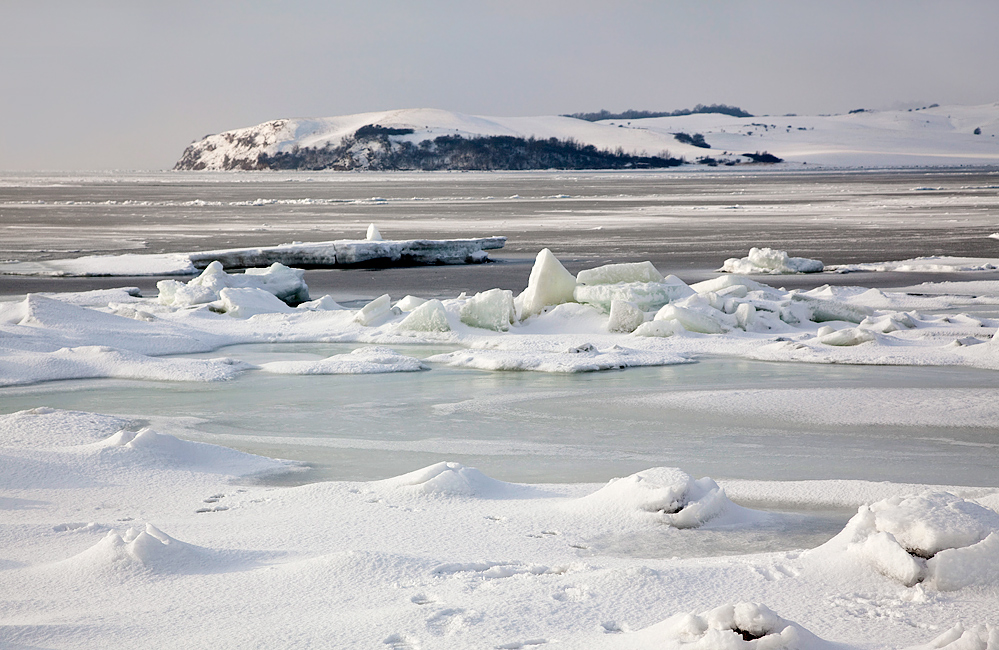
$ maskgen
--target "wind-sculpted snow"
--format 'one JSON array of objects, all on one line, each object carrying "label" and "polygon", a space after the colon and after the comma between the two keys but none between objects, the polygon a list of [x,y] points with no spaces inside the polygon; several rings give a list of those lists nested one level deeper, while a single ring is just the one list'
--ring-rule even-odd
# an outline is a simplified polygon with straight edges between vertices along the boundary
[{"label": "wind-sculpted snow", "polygon": [[[291,488],[246,481],[261,471],[290,470],[294,465],[140,428],[126,417],[37,408],[0,417],[0,512],[0,646],[84,648],[142,640],[146,645],[231,648],[258,646],[400,647],[451,650],[470,647],[531,648],[557,644],[575,648],[805,649],[906,648],[961,650],[996,648],[995,513],[978,502],[999,503],[997,488],[963,488],[975,503],[925,486],[917,496],[903,496],[912,486],[844,481],[804,482],[742,481],[734,492],[769,496],[777,511],[763,512],[738,506],[711,478],[694,479],[678,468],[652,468],[607,483],[526,485],[507,482],[456,461],[440,461],[383,481],[311,483]],[[806,553],[781,538],[810,529],[819,519],[779,512],[781,503],[818,507],[832,494],[837,502],[854,503],[894,491],[896,495],[861,509],[871,520],[852,520],[831,543]],[[923,581],[909,588],[873,561],[889,552],[866,541],[890,535],[902,555],[913,557],[902,544],[931,552]],[[632,547],[606,543],[615,536]]]}]

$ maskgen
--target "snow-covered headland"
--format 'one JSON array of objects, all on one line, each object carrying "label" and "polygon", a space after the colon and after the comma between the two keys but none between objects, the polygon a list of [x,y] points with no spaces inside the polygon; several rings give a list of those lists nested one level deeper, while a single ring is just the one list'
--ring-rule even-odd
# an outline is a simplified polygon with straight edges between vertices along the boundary
[{"label": "snow-covered headland", "polygon": [[[904,111],[855,111],[845,115],[736,117],[717,113],[625,120],[587,121],[564,116],[508,117],[473,116],[436,109],[409,109],[334,117],[282,119],[206,137],[188,146],[175,168],[185,170],[327,169],[344,170],[471,169],[589,169],[669,166],[683,161],[717,165],[750,163],[763,150],[793,165],[850,167],[993,165],[999,163],[999,103],[976,106],[934,106]],[[694,133],[703,136],[699,146],[690,142]],[[598,152],[621,151],[620,155],[599,157]],[[554,151],[540,151],[547,142]]]},{"label": "snow-covered headland", "polygon": [[[138,415],[37,408],[0,414],[0,644],[9,647],[83,648],[100,643],[227,647],[533,648],[554,644],[576,648],[999,648],[999,488],[836,480],[789,482],[698,478],[672,467],[654,467],[601,484],[509,483],[445,458],[389,480],[320,482],[280,488],[276,477],[304,472],[300,465],[176,437]],[[211,385],[255,372],[272,376],[435,372],[452,367],[568,373],[687,363],[714,356],[798,363],[927,366],[999,370],[999,287],[992,281],[895,292],[852,286],[789,292],[733,273],[690,285],[648,263],[610,264],[570,274],[547,249],[538,253],[527,288],[518,295],[498,289],[441,300],[384,295],[355,310],[309,293],[301,272],[279,264],[238,275],[212,263],[192,281],[162,280],[155,298],[127,289],[29,296],[0,306],[0,390],[71,378],[120,378]],[[257,364],[209,354],[228,344],[332,342],[356,344],[354,353]],[[831,534],[807,547],[781,539],[822,527],[809,510],[833,507],[852,510]],[[405,343],[451,349],[421,358],[392,349]],[[725,408],[748,411],[760,406],[750,394],[729,396]]]}]

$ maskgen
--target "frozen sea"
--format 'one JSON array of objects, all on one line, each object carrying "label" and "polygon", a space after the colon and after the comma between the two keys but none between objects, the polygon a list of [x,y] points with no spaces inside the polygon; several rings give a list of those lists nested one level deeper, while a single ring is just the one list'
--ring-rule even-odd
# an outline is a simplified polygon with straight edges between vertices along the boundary
[{"label": "frozen sea", "polygon": [[[108,323],[122,322],[122,362],[143,379],[75,378],[0,386],[0,647],[86,648],[110,642],[183,647],[533,648],[555,642],[573,648],[999,648],[999,394],[997,341],[990,339],[999,315],[999,270],[879,264],[928,256],[990,260],[999,259],[999,169],[746,170],[615,173],[0,173],[0,264],[131,253],[167,253],[363,237],[370,222],[388,239],[509,237],[490,263],[464,266],[306,270],[310,292],[355,310],[383,294],[443,299],[456,328],[458,296],[498,288],[523,292],[539,249],[549,248],[571,273],[605,264],[648,260],[689,284],[715,278],[723,261],[763,245],[833,265],[868,264],[860,272],[751,276],[773,287],[807,290],[833,285],[813,295],[914,315],[918,328],[886,332],[867,348],[823,346],[815,322],[784,338],[752,330],[641,341],[605,331],[607,317],[567,304],[518,327],[519,337],[470,328],[408,344],[394,326],[362,328],[349,312],[263,314],[259,321],[155,304],[157,277],[0,277],[0,343],[12,366],[43,357],[53,377],[74,362],[104,377],[117,340]],[[481,370],[440,361],[455,350],[530,356],[532,344],[556,354],[592,340],[604,355],[628,344],[674,364],[580,373]],[[263,367],[344,357],[372,343],[427,362],[430,370],[379,374],[278,374]],[[55,302],[26,294],[88,291],[136,286],[147,301],[92,305],[85,294]],[[166,382],[142,337],[200,351],[163,356],[164,372],[191,372]],[[73,351],[49,350],[50,341],[72,341]],[[210,382],[190,368],[219,371]],[[860,295],[854,285],[888,292]]]},{"label": "frozen sea", "polygon": [[[708,358],[695,364],[576,376],[550,376],[443,368],[415,375],[298,377],[251,373],[223,384],[199,385],[86,379],[2,391],[4,413],[42,405],[163,418],[182,413],[190,419],[174,423],[183,436],[305,462],[314,468],[308,480],[385,478],[448,455],[505,480],[591,482],[665,463],[715,477],[763,479],[852,478],[971,485],[999,485],[999,420],[977,410],[965,417],[930,415],[997,397],[993,372],[963,368],[854,366],[770,363]],[[992,170],[726,172],[361,174],[285,173],[8,174],[0,177],[0,259],[31,261],[95,254],[158,253],[360,237],[368,223],[376,223],[386,238],[451,238],[506,235],[509,243],[485,265],[308,271],[305,276],[314,297],[328,293],[344,305],[361,305],[383,293],[446,298],[496,287],[522,291],[537,250],[549,246],[571,272],[605,263],[647,260],[689,282],[714,277],[722,261],[761,244],[832,265],[935,255],[996,257],[999,241],[987,236],[999,230],[999,172]],[[967,277],[944,273],[862,273],[756,277],[777,287],[808,288],[828,283],[887,288]],[[134,285],[154,296],[156,278],[37,278],[0,275],[0,295]],[[320,358],[350,349],[348,345],[243,345],[211,352],[257,363],[275,360]],[[405,353],[426,357],[443,350],[417,345]],[[999,271],[974,273],[974,279],[999,280]],[[974,307],[979,316],[996,316],[994,306]]]}]

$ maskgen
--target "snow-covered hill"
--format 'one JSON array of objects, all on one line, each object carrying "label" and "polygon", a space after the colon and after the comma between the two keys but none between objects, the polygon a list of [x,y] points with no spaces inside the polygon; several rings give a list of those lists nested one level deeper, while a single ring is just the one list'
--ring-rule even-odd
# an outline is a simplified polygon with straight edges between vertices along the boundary
[{"label": "snow-covered hill", "polygon": [[[211,170],[295,168],[363,169],[422,168],[399,157],[400,152],[436,152],[435,140],[443,136],[527,138],[569,140],[600,149],[642,156],[675,156],[692,163],[706,156],[722,161],[747,162],[740,154],[767,151],[791,163],[834,166],[942,166],[999,164],[999,102],[980,106],[938,106],[902,111],[867,111],[827,116],[761,116],[741,118],[718,114],[592,122],[561,116],[519,117],[472,116],[438,109],[409,109],[324,118],[297,118],[276,120],[207,137],[188,146],[176,169]],[[676,140],[675,133],[702,134],[710,149],[696,147]],[[358,137],[359,128],[376,126],[383,128],[364,137]]]}]

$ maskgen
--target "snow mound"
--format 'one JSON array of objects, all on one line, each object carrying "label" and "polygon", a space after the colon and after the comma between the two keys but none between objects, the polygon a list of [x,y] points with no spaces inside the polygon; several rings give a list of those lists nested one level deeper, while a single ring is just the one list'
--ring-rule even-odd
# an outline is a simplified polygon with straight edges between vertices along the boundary
[{"label": "snow mound", "polygon": [[862,562],[883,574],[908,586],[922,583],[940,590],[953,590],[974,584],[999,584],[999,513],[946,492],[929,492],[905,497],[898,496],[861,507],[839,534],[813,552],[816,556],[843,555]]},{"label": "snow mound", "polygon": [[383,241],[383,238],[379,230],[373,222],[367,228],[365,240],[369,241]]},{"label": "snow mound", "polygon": [[987,625],[978,625],[966,629],[963,624],[959,623],[929,643],[908,648],[905,650],[999,650],[999,626]]},{"label": "snow mound", "polygon": [[677,468],[655,467],[626,477],[613,479],[601,489],[576,501],[573,507],[586,510],[595,510],[602,513],[614,512],[631,516],[651,517],[675,528],[697,528],[711,520],[725,515],[726,523],[754,518],[757,513],[733,504],[715,481],[707,477],[696,480]]},{"label": "snow mound", "polygon": [[130,419],[87,412],[62,410],[42,407],[0,415],[0,446],[30,448],[74,446],[91,443],[104,439],[129,425]]},{"label": "snow mound", "polygon": [[785,251],[768,248],[762,248],[752,247],[747,257],[727,259],[720,270],[723,272],[741,274],[781,274],[812,273],[821,272],[824,268],[824,264],[819,260],[797,257],[792,257]]},{"label": "snow mound", "polygon": [[159,302],[164,305],[179,307],[210,303],[220,299],[222,289],[259,289],[269,293],[286,303],[297,303],[309,300],[308,288],[303,278],[304,270],[293,269],[276,262],[267,268],[249,268],[242,274],[232,275],[225,272],[221,263],[213,260],[199,276],[185,283],[174,280],[163,280],[156,283],[159,290]]},{"label": "snow mound", "polygon": [[51,568],[66,571],[109,576],[143,573],[164,574],[200,574],[220,572],[229,563],[223,554],[213,550],[185,543],[171,537],[149,523],[142,528],[132,527],[121,533],[112,530],[97,544],[77,555],[54,564]]},{"label": "snow mound", "polygon": [[134,465],[139,462],[158,469],[175,468],[196,468],[203,473],[233,476],[243,476],[283,471],[290,469],[294,465],[289,462],[255,455],[216,445],[180,439],[172,435],[159,433],[147,427],[136,431],[123,430],[104,440],[94,444],[92,448],[101,454],[105,462],[118,461],[120,465]]},{"label": "snow mound", "polygon": [[547,306],[552,306],[574,301],[573,294],[576,284],[576,278],[567,271],[549,249],[545,248],[540,251],[530,274],[527,288],[515,299],[515,306],[521,320],[539,314]]},{"label": "snow mound", "polygon": [[278,361],[261,364],[259,369],[269,372],[279,374],[304,375],[356,374],[373,374],[397,372],[409,372],[427,370],[427,366],[418,359],[400,354],[389,348],[381,346],[366,346],[345,354],[334,355],[322,360],[312,361]]},{"label": "snow mound", "polygon": [[504,498],[517,494],[522,494],[532,491],[529,487],[498,481],[487,476],[477,469],[465,466],[456,462],[440,462],[433,465],[399,476],[372,483],[372,486],[419,493],[484,498]]},{"label": "snow mound", "polygon": [[605,350],[599,350],[591,344],[584,344],[567,349],[563,352],[542,352],[514,350],[464,350],[430,356],[425,360],[431,363],[440,363],[454,367],[473,368],[483,370],[533,371],[559,373],[571,373],[590,372],[634,367],[671,365],[691,362],[687,358],[676,353],[645,351],[614,346]]},{"label": "snow mound", "polygon": [[[682,648],[692,650],[746,650],[750,649],[769,650],[799,650],[833,648],[833,644],[824,641],[797,624],[782,618],[763,604],[745,603],[729,604],[698,614],[693,613],[679,614],[622,639],[622,647]],[[639,639],[645,643],[634,644]]]}]

